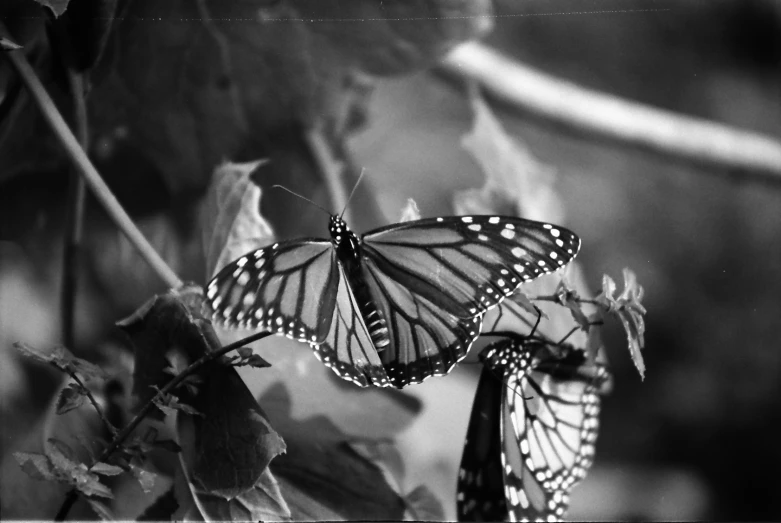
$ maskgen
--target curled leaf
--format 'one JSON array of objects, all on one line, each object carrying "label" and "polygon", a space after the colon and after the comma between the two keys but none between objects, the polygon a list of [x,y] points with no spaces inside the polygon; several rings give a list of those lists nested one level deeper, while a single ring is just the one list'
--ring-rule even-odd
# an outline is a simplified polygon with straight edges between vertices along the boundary
[{"label": "curled leaf", "polygon": [[47,456],[38,453],[16,452],[12,455],[25,473],[34,479],[52,481],[56,479],[56,472]]},{"label": "curled leaf", "polygon": [[56,409],[56,413],[60,415],[80,407],[84,404],[86,397],[86,389],[75,383],[71,383],[60,392],[57,402]]},{"label": "curled leaf", "polygon": [[264,160],[245,163],[223,163],[214,172],[202,216],[203,224],[203,242],[207,264],[206,271],[207,276],[212,276],[226,264],[244,254],[273,242],[274,234],[269,224],[260,214],[261,188],[252,181],[250,176],[258,167],[264,164]]},{"label": "curled leaf", "polygon": [[565,277],[562,278],[555,292],[558,302],[569,309],[575,322],[585,331],[588,332],[591,326],[591,322],[584,312],[577,291],[570,286]]},{"label": "curled leaf", "polygon": [[624,283],[624,290],[617,298],[613,297],[617,289],[616,284],[610,276],[603,275],[602,293],[595,300],[605,308],[607,313],[617,317],[621,322],[627,336],[628,347],[633,361],[642,378],[644,378],[645,366],[641,351],[644,347],[645,322],[644,317],[646,310],[641,302],[644,292],[642,287],[637,282],[635,274],[626,267],[623,271]]}]

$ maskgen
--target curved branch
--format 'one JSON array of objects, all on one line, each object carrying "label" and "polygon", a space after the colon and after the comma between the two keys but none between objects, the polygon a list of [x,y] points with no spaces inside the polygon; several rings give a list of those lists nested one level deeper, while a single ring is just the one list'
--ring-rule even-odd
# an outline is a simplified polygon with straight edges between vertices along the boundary
[{"label": "curved branch", "polygon": [[437,68],[444,75],[476,80],[489,94],[512,108],[562,125],[568,129],[584,134],[608,139],[615,142],[634,145],[659,154],[723,169],[738,169],[759,180],[781,183],[781,142],[770,137],[702,119],[686,116],[581,87],[527,66],[480,43],[468,43],[454,49]]},{"label": "curved branch", "polygon": [[[144,258],[169,287],[178,288],[184,283],[180,279],[151,245],[136,226],[101,177],[80,145],[22,51],[8,49],[4,44],[1,53],[6,56],[26,87],[70,159],[85,179],[90,188],[117,226],[126,236]],[[9,34],[4,25],[0,21],[0,36],[5,36]]]}]

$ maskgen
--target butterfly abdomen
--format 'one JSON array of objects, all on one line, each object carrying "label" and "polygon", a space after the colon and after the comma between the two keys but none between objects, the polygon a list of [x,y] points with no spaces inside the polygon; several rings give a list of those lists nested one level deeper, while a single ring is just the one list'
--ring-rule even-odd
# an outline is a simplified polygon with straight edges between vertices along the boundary
[{"label": "butterfly abdomen", "polygon": [[343,221],[332,219],[330,231],[339,261],[342,265],[350,287],[355,297],[362,318],[366,326],[371,339],[377,349],[384,349],[390,342],[388,329],[386,321],[382,316],[373,300],[368,287],[361,274],[361,249],[360,240],[347,226]]}]

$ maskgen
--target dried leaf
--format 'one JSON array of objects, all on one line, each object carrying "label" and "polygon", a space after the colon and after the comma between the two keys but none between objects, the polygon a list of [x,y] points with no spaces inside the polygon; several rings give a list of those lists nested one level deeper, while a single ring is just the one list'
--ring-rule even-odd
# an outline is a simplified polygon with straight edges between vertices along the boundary
[{"label": "dried leaf", "polygon": [[206,275],[211,277],[228,263],[247,253],[265,246],[274,241],[274,234],[269,224],[260,214],[261,189],[249,177],[258,167],[264,164],[264,159],[254,162],[238,164],[234,163],[223,163],[214,172],[202,216],[202,231],[206,262]]},{"label": "dried leaf", "polygon": [[627,336],[627,342],[631,357],[643,380],[644,378],[645,366],[641,351],[644,347],[645,322],[644,317],[646,311],[641,302],[644,292],[643,288],[637,282],[635,274],[626,267],[623,271],[624,281],[624,290],[618,298],[613,297],[617,287],[614,281],[607,275],[603,275],[603,285],[602,292],[596,299],[605,309],[608,313],[618,318],[621,322]]},{"label": "dried leaf", "polygon": [[470,88],[470,98],[474,116],[472,131],[462,138],[462,145],[478,164],[486,177],[485,185],[480,189],[471,189],[457,193],[453,200],[457,214],[500,214],[524,217],[530,219],[561,223],[564,217],[564,208],[554,189],[555,173],[553,169],[537,161],[520,141],[509,136],[475,87]]},{"label": "dried leaf", "polygon": [[559,304],[563,305],[569,309],[575,322],[585,331],[590,330],[591,322],[584,312],[580,300],[578,293],[572,288],[566,280],[566,278],[562,278],[555,292]]},{"label": "dried leaf", "polygon": [[84,388],[75,383],[70,384],[61,391],[56,406],[56,413],[60,415],[80,407],[83,405],[86,399],[86,392]]}]

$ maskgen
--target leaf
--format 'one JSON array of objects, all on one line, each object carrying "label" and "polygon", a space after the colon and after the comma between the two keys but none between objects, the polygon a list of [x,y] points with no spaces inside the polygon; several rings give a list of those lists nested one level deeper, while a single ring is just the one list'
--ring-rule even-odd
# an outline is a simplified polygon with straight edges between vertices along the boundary
[{"label": "leaf", "polygon": [[202,231],[206,262],[206,276],[211,277],[228,263],[249,252],[265,246],[274,241],[274,234],[269,224],[260,214],[261,189],[249,177],[258,167],[264,164],[264,159],[253,162],[240,164],[227,162],[219,166],[214,172],[202,215]]},{"label": "leaf", "polygon": [[49,8],[55,17],[59,17],[63,15],[68,8],[70,0],[34,0],[38,3],[47,8]]},{"label": "leaf", "polygon": [[129,317],[116,324],[129,336],[135,352],[135,361],[133,393],[141,404],[148,403],[156,393],[154,387],[162,388],[172,377],[164,370],[170,366],[168,354],[180,351],[190,361],[194,361],[211,350],[217,350],[220,346],[209,321],[202,316],[203,300],[202,288],[195,286],[189,286],[156,296],[143,305]]},{"label": "leaf", "polygon": [[61,391],[56,406],[56,413],[60,415],[80,407],[84,404],[86,397],[86,391],[79,385],[75,383],[70,384]]},{"label": "leaf", "polygon": [[208,378],[190,402],[204,416],[195,418],[177,417],[177,430],[183,451],[181,457],[186,467],[188,477],[198,491],[231,499],[254,488],[265,470],[274,458],[285,451],[286,445],[271,425],[266,415],[233,368],[215,362],[206,371]]},{"label": "leaf", "polygon": [[420,485],[404,497],[405,504],[407,509],[405,519],[416,521],[441,521],[446,519],[444,509],[439,501],[426,485]]},{"label": "leaf", "polygon": [[13,456],[24,472],[31,477],[38,480],[45,480],[52,481],[57,479],[56,472],[47,456],[38,453],[14,452]]},{"label": "leaf", "polygon": [[96,474],[108,476],[113,476],[121,474],[123,471],[123,469],[117,466],[101,462],[99,462],[91,467],[91,472],[94,472]]},{"label": "leaf", "polygon": [[132,474],[139,483],[144,493],[149,494],[153,489],[158,475],[139,466],[130,464],[130,469]]},{"label": "leaf", "polygon": [[287,452],[271,462],[271,468],[280,483],[294,520],[311,519],[321,520],[325,519],[370,520],[384,519],[399,520],[404,514],[404,504],[402,498],[386,478],[385,472],[353,448],[354,444],[367,452],[374,452],[378,449],[368,442],[358,443],[356,439],[345,434],[326,417],[320,415],[312,416],[302,421],[289,420],[289,411],[286,434]]},{"label": "leaf", "polygon": [[179,509],[179,504],[177,501],[174,487],[171,487],[168,491],[159,497],[137,517],[137,521],[166,521],[173,520],[173,514]]},{"label": "leaf", "polygon": [[585,331],[589,330],[591,326],[591,322],[583,311],[578,293],[568,285],[566,278],[562,278],[555,292],[558,302],[569,309],[575,322]]},{"label": "leaf", "polygon": [[410,221],[418,220],[421,218],[421,214],[416,203],[413,198],[408,198],[406,206],[403,209],[398,223],[402,223]]},{"label": "leaf", "polygon": [[105,504],[100,502],[93,499],[87,498],[87,502],[90,507],[101,520],[106,521],[112,521],[115,519],[110,509]]},{"label": "leaf", "polygon": [[470,98],[474,119],[472,130],[462,138],[462,145],[480,167],[486,178],[485,185],[479,189],[471,189],[457,193],[454,199],[456,214],[501,214],[524,217],[528,219],[562,223],[565,212],[564,207],[554,188],[555,173],[552,168],[539,162],[518,139],[510,137],[479,93],[476,85],[470,85]]},{"label": "leaf", "polygon": [[631,357],[642,379],[644,379],[645,366],[641,351],[644,347],[645,322],[644,317],[646,311],[641,302],[644,292],[643,288],[637,282],[635,274],[626,267],[623,271],[624,281],[624,290],[618,298],[613,297],[617,287],[615,283],[609,275],[603,275],[602,293],[595,300],[605,308],[606,312],[618,318],[621,322],[627,337],[627,342]]},{"label": "leaf", "polygon": [[62,346],[57,346],[48,352],[45,352],[24,343],[17,342],[13,345],[21,354],[42,363],[47,363],[67,373],[77,373],[87,381],[98,382],[103,381],[108,378],[108,374],[96,365],[75,356],[66,348]]}]

